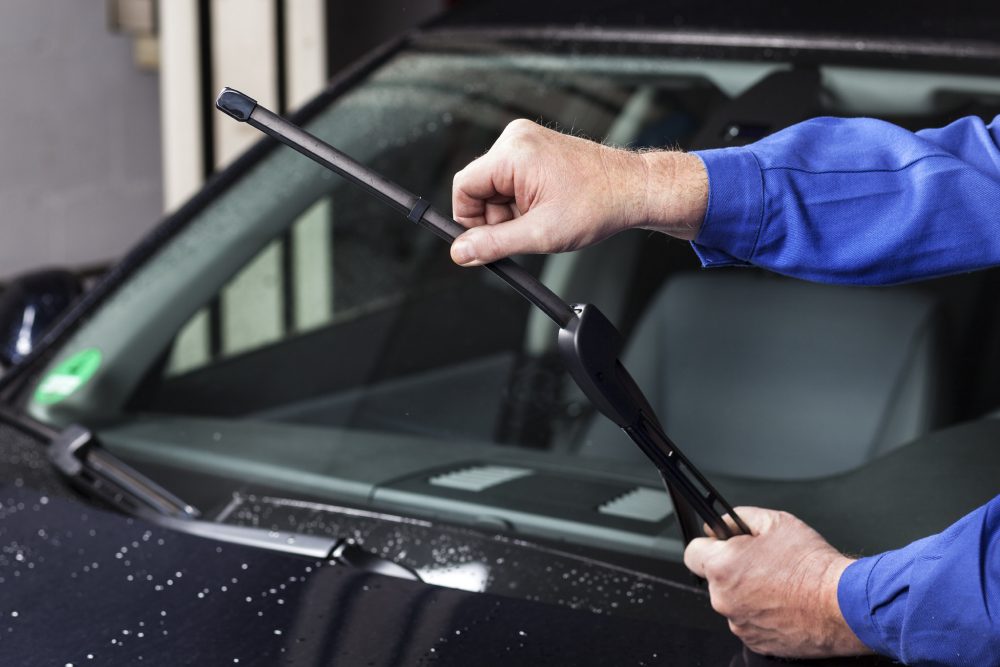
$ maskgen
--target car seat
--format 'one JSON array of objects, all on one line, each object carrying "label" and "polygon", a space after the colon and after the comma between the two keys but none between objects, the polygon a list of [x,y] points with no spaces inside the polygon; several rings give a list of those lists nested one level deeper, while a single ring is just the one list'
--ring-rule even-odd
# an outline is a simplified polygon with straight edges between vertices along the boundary
[{"label": "car seat", "polygon": [[[908,288],[861,288],[808,284],[745,270],[677,274],[663,285],[638,324],[623,359],[658,413],[668,435],[706,472],[755,479],[808,479],[850,470],[938,426],[945,419],[942,397],[946,369],[939,357],[939,310],[934,295]],[[580,456],[642,461],[643,455],[616,426],[597,414],[579,442]]]}]

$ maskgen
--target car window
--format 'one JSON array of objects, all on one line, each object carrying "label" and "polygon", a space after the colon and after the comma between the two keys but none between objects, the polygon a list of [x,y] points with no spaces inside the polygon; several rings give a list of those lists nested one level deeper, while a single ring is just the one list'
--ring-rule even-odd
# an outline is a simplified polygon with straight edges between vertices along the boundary
[{"label": "car window", "polygon": [[[131,458],[304,494],[645,555],[679,557],[682,548],[669,500],[655,472],[626,437],[597,415],[565,373],[554,348],[556,328],[487,271],[454,267],[444,244],[328,171],[281,147],[252,163],[91,316],[39,377],[28,410],[48,422],[96,424],[107,447]],[[657,408],[666,430],[732,501],[787,507],[811,520],[843,548],[859,552],[893,545],[913,523],[853,531],[843,514],[878,486],[865,481],[889,454],[919,451],[905,444],[1000,404],[984,373],[962,384],[962,402],[948,384],[971,367],[955,349],[975,349],[994,359],[1000,331],[980,314],[1000,283],[984,273],[883,290],[855,290],[795,284],[749,271],[701,272],[688,245],[636,231],[578,253],[518,259],[567,301],[596,303],[630,338],[624,359]],[[875,115],[917,130],[973,113],[990,118],[1000,111],[1000,78],[839,66],[793,67],[791,62],[685,59],[621,49],[537,51],[529,46],[440,50],[427,45],[400,52],[313,116],[307,129],[447,212],[452,175],[488,148],[509,121],[521,116],[621,146],[703,148],[736,145],[812,115]]]},{"label": "car window", "polygon": [[[503,421],[510,411],[551,412],[557,418],[551,401],[538,408],[515,404],[504,384],[519,373],[529,308],[490,276],[453,267],[440,241],[409,226],[377,200],[308,165],[314,184],[307,188],[300,177],[294,192],[280,192],[293,218],[206,302],[171,341],[165,364],[144,379],[143,390],[132,402],[135,409],[214,415],[243,414],[339,425],[375,413],[375,390],[369,389],[363,410],[355,398],[321,409],[315,403],[325,393],[354,391],[377,382],[397,413],[378,417],[422,432],[435,431],[429,420],[433,411],[440,435],[521,442]],[[714,84],[699,76],[586,71],[556,77],[552,62],[541,61],[531,68],[498,60],[426,54],[403,57],[311,124],[313,132],[344,142],[352,155],[448,211],[451,175],[486,149],[509,121],[521,116],[561,125],[568,119],[573,132],[625,144],[687,142],[712,101],[723,96]],[[424,378],[432,386],[442,383],[467,401],[464,410],[424,405],[420,418],[403,419],[413,391],[432,396],[415,381],[417,373],[445,373],[440,379]],[[271,379],[268,391],[244,391],[242,378],[265,371]],[[260,173],[258,187],[278,191],[284,180],[275,168]],[[244,219],[225,222],[253,228],[275,213],[262,209]],[[364,367],[353,374],[333,371],[347,358]],[[665,119],[651,131],[646,120],[655,108]],[[414,390],[384,386],[407,377]],[[364,341],[349,337],[356,328],[367,331]],[[544,436],[530,433],[527,439],[544,445]],[[548,434],[553,423],[535,424]],[[523,259],[538,270],[539,258]]]}]

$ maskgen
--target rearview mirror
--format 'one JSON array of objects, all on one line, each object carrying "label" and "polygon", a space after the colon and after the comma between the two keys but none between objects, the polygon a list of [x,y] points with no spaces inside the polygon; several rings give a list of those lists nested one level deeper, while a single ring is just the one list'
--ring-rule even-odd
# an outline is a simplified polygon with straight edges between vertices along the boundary
[{"label": "rearview mirror", "polygon": [[83,291],[80,279],[69,271],[52,269],[23,275],[9,282],[0,294],[0,363],[5,369],[22,361],[34,348],[45,334]]}]

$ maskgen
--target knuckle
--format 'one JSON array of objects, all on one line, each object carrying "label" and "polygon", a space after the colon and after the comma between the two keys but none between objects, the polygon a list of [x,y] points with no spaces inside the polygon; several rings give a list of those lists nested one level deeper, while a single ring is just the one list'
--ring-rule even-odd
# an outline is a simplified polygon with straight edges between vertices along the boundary
[{"label": "knuckle", "polygon": [[505,128],[505,132],[516,135],[518,134],[529,133],[536,127],[536,124],[529,120],[524,118],[518,118],[509,122]]},{"label": "knuckle", "polygon": [[501,135],[499,143],[504,143],[512,145],[522,149],[531,146],[534,138],[538,130],[538,126],[531,121],[523,118],[519,118],[512,121],[507,125]]},{"label": "knuckle", "polygon": [[799,523],[799,519],[791,513],[784,511],[778,511],[774,513],[771,524],[773,526],[790,526]]},{"label": "knuckle", "polygon": [[714,584],[724,587],[728,585],[732,577],[732,571],[727,561],[718,558],[707,560],[704,566],[705,575],[708,580]]},{"label": "knuckle", "polygon": [[725,617],[731,616],[734,610],[732,605],[727,596],[714,593],[712,593],[710,597],[711,606],[716,612]]}]

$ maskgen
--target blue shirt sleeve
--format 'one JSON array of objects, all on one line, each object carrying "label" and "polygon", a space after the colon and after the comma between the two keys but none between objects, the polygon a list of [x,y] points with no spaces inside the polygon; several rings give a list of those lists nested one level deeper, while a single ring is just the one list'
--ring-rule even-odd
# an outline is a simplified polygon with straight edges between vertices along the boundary
[{"label": "blue shirt sleeve", "polygon": [[697,152],[709,174],[709,201],[705,219],[693,246],[705,266],[752,264],[786,275],[821,282],[852,284],[889,284],[977,269],[1000,264],[1000,115],[988,126],[976,117],[963,118],[943,128],[914,133],[876,119],[818,118],[795,125],[749,146]]},{"label": "blue shirt sleeve", "polygon": [[842,613],[855,634],[872,650],[910,664],[1000,665],[1000,495],[989,503],[966,516],[940,534],[917,541],[904,548],[856,561],[845,570],[839,582],[838,598]]}]

